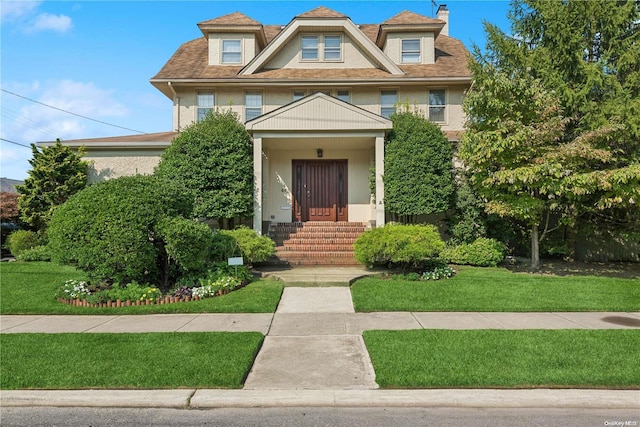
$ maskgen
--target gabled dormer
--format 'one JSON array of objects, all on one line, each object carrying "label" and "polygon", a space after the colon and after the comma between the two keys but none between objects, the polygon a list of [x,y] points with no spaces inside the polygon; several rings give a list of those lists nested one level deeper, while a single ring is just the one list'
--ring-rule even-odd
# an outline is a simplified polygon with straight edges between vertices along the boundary
[{"label": "gabled dormer", "polygon": [[208,42],[208,65],[219,66],[245,66],[266,46],[267,42],[263,25],[258,22],[239,12],[235,12],[212,20],[200,22],[198,26]]},{"label": "gabled dormer", "polygon": [[[435,19],[407,11],[403,11],[381,24],[379,30],[376,42],[377,46],[398,65],[412,65],[435,64],[435,40],[442,31],[446,32],[448,23],[442,19]],[[438,17],[444,17],[443,12],[449,13],[441,6],[438,12]]]},{"label": "gabled dormer", "polygon": [[238,75],[250,75],[269,70],[290,69],[377,69],[392,75],[404,75],[403,71],[368,38],[348,17],[325,7],[320,7],[297,16],[241,71]]}]

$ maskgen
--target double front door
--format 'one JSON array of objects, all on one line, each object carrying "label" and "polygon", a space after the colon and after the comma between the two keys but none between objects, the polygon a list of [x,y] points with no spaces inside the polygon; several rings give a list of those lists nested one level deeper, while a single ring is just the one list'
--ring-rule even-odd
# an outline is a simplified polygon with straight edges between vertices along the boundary
[{"label": "double front door", "polygon": [[293,160],[293,193],[294,197],[293,216],[292,220],[297,222],[312,221],[348,221],[347,202],[347,160]]}]

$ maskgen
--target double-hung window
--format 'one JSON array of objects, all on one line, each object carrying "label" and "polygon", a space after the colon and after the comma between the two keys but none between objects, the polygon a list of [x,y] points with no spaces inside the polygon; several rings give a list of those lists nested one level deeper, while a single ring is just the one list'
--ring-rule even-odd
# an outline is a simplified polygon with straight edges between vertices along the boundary
[{"label": "double-hung window", "polygon": [[341,54],[341,36],[337,35],[325,35],[324,38],[324,61],[339,61],[342,59]]},{"label": "double-hung window", "polygon": [[318,60],[318,36],[302,36],[302,48],[301,55],[302,53],[301,59],[307,61]]},{"label": "double-hung window", "polygon": [[396,90],[382,90],[381,93],[381,116],[388,118],[396,111],[396,105],[398,101],[398,96]]},{"label": "double-hung window", "polygon": [[262,92],[250,91],[245,93],[245,120],[248,121],[262,115]]},{"label": "double-hung window", "polygon": [[337,90],[336,94],[336,98],[346,102],[350,102],[350,92],[347,90]]},{"label": "double-hung window", "polygon": [[197,91],[197,121],[200,121],[205,118],[207,114],[213,111],[214,103],[214,91]]},{"label": "double-hung window", "polygon": [[420,39],[402,39],[402,63],[420,63]]},{"label": "double-hung window", "polygon": [[429,90],[429,120],[436,122],[445,122],[446,93],[444,89],[440,89],[436,90]]},{"label": "double-hung window", "polygon": [[223,64],[242,64],[241,51],[241,40],[222,40],[222,54],[221,56]]}]

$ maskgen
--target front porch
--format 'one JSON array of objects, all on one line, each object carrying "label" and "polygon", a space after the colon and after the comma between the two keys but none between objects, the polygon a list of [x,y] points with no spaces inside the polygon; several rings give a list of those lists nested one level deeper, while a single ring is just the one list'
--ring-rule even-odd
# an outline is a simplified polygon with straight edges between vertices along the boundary
[{"label": "front porch", "polygon": [[[384,141],[386,133],[392,129],[392,121],[322,93],[316,93],[247,122],[246,126],[253,138],[254,150],[254,229],[261,234],[266,232],[272,224],[285,223],[330,222],[359,223],[368,226],[383,226],[385,221],[384,206]],[[375,190],[373,196],[369,184],[371,171],[375,167]]]}]

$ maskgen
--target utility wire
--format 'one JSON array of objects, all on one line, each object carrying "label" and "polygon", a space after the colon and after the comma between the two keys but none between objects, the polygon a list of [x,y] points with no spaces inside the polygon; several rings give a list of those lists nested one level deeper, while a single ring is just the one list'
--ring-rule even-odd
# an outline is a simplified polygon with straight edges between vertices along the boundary
[{"label": "utility wire", "polygon": [[4,138],[0,138],[1,141],[4,141],[13,144],[28,148],[32,148],[30,146],[19,143],[14,141],[8,140]]},{"label": "utility wire", "polygon": [[89,120],[106,125],[126,130],[142,134],[146,133],[145,132],[137,130],[116,125],[82,115],[72,112],[56,107],[43,103],[21,95],[12,92],[4,89],[0,89],[1,91],[15,96],[44,106],[50,108],[69,114]]}]

